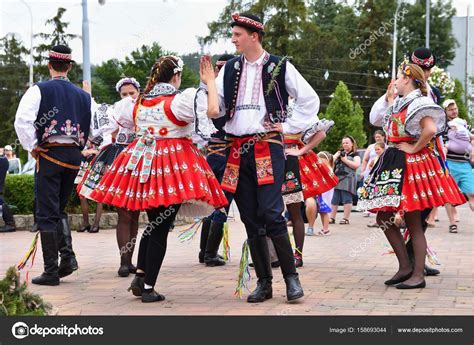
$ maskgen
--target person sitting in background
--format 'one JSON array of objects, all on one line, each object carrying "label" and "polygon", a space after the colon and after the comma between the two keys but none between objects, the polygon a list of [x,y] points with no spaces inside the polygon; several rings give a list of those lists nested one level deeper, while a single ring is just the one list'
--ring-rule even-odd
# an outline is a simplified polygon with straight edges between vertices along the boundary
[{"label": "person sitting in background", "polygon": [[5,156],[8,160],[9,164],[8,173],[11,174],[19,174],[21,171],[21,163],[19,159],[16,156],[11,145],[6,145],[4,149],[4,152]]},{"label": "person sitting in background", "polygon": [[0,156],[0,214],[3,219],[5,226],[0,228],[0,232],[14,232],[16,229],[15,222],[13,216],[10,211],[6,203],[3,198],[3,190],[7,173],[9,168],[9,162],[7,158]]}]

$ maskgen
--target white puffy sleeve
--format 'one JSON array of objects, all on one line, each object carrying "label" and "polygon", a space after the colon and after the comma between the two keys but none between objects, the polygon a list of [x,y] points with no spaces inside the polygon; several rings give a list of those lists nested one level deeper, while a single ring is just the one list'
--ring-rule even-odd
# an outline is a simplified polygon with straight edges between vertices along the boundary
[{"label": "white puffy sleeve", "polygon": [[288,94],[295,100],[291,115],[286,122],[282,123],[283,133],[294,134],[299,133],[306,129],[318,120],[317,114],[320,106],[320,101],[317,94],[309,84],[290,62],[286,62],[286,66],[285,83]]},{"label": "white puffy sleeve", "polygon": [[14,125],[17,135],[24,149],[30,152],[37,144],[36,132],[35,127],[35,122],[37,118],[41,100],[41,92],[38,86],[34,85],[28,89],[21,99],[16,113]]},{"label": "white puffy sleeve", "polygon": [[385,99],[385,94],[379,98],[374,104],[371,109],[369,117],[369,120],[371,124],[378,127],[382,127],[384,122],[384,117],[387,112],[389,105],[387,101]]}]

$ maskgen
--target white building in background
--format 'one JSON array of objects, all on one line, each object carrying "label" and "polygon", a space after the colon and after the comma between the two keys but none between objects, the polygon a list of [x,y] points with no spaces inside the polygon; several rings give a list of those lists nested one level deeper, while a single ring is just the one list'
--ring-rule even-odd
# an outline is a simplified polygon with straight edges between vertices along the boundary
[{"label": "white building in background", "polygon": [[[469,34],[467,31],[467,22],[468,18],[466,16],[460,17],[453,17],[452,20],[453,33],[459,44],[455,51],[455,57],[452,62],[452,64],[447,69],[452,78],[460,80],[465,88],[466,78],[466,70],[468,75],[467,90],[470,96],[471,94],[470,105],[470,115],[472,119],[474,116],[474,84],[470,81],[469,77],[474,77],[474,16],[472,15],[473,7],[471,7],[471,14],[469,17]],[[466,56],[466,51],[468,48],[468,53]],[[470,42],[467,42],[467,37]]]}]

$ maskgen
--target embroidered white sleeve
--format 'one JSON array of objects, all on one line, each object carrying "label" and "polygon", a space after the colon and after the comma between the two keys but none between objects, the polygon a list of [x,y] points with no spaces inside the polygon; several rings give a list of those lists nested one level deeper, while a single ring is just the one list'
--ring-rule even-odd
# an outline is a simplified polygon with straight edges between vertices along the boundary
[{"label": "embroidered white sleeve", "polygon": [[224,77],[225,69],[223,66],[219,72],[219,73],[215,81],[218,95],[219,103],[219,116],[217,117],[222,117],[225,115],[225,111],[224,90]]},{"label": "embroidered white sleeve", "polygon": [[38,86],[34,85],[28,89],[21,99],[15,117],[14,127],[21,144],[27,151],[31,151],[37,144],[35,122],[37,118],[41,99],[41,93]]},{"label": "embroidered white sleeve", "polygon": [[120,101],[116,102],[111,110],[113,117],[120,127],[122,127],[130,129],[134,129],[135,127],[133,116],[133,111],[135,104],[135,100],[130,97],[126,97]]},{"label": "embroidered white sleeve", "polygon": [[407,112],[407,117],[405,123],[405,131],[410,135],[418,138],[421,134],[422,129],[420,125],[420,121],[425,117],[430,117],[434,120],[436,127],[437,131],[436,136],[444,132],[446,128],[446,115],[444,111],[440,106],[433,102],[431,98],[425,97],[419,97],[414,100],[409,104]]},{"label": "embroidered white sleeve", "polygon": [[217,130],[213,124],[212,120],[208,118],[207,113],[207,91],[203,88],[199,88],[196,93],[194,101],[194,129],[195,133],[201,137],[202,139],[207,141],[211,139],[211,134],[215,133]]},{"label": "embroidered white sleeve", "polygon": [[369,119],[370,123],[375,126],[379,127],[383,127],[384,116],[386,113],[389,106],[388,102],[385,99],[385,94],[377,100],[372,107],[370,112]]},{"label": "embroidered white sleeve", "polygon": [[[171,103],[171,110],[177,119],[184,122],[189,123],[193,122],[194,118],[194,105],[196,97],[197,89],[193,88],[187,88],[182,92],[176,95]],[[207,101],[205,106],[207,112]]]},{"label": "embroidered white sleeve", "polygon": [[291,118],[288,118],[286,122],[282,124],[283,129],[283,133],[294,134],[299,133],[308,128],[313,123],[318,122],[318,113],[320,105],[320,101],[317,94],[308,83],[290,62],[286,62],[286,66],[285,83],[288,94],[295,99],[295,104],[292,113]]}]

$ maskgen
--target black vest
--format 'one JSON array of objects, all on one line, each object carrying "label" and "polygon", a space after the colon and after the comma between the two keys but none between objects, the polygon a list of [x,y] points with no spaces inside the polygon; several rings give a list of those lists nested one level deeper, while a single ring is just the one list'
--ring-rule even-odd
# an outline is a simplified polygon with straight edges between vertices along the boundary
[{"label": "black vest", "polygon": [[[272,73],[278,65],[282,58],[274,55],[269,55],[268,59],[264,64],[262,71],[262,87],[268,119],[273,123],[285,122],[287,117],[288,93],[285,85],[286,61],[283,61],[280,66],[280,70],[274,81],[277,85],[273,85],[270,93],[267,92],[272,78]],[[241,76],[242,69],[245,63],[243,55],[232,59],[227,62],[224,67],[224,98],[226,109],[226,122],[234,116],[238,93],[239,84]]]},{"label": "black vest", "polygon": [[66,80],[49,80],[51,81],[42,82],[35,84],[39,87],[41,94],[41,100],[38,113],[37,118],[34,124],[36,131],[38,145],[44,143],[46,139],[56,136],[66,136],[72,138],[79,147],[83,148],[87,140],[89,133],[91,118],[91,96],[87,93]]}]

